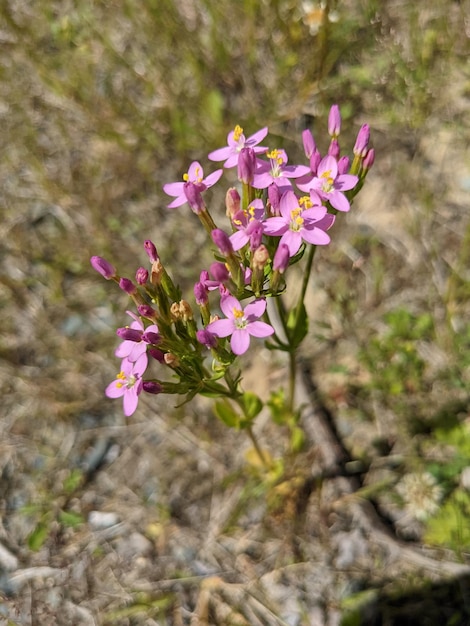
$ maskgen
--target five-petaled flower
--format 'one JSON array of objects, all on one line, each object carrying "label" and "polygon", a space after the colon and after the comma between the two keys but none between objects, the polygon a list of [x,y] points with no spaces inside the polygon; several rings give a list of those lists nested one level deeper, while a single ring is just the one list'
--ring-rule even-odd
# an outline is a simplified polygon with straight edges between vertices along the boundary
[{"label": "five-petaled flower", "polygon": [[206,329],[211,333],[219,337],[227,337],[231,335],[231,339],[230,343],[232,351],[235,355],[240,355],[244,353],[248,350],[250,342],[250,336],[262,338],[272,335],[274,331],[273,327],[258,319],[264,314],[266,307],[266,299],[260,299],[248,304],[244,309],[238,300],[233,295],[226,295],[221,298],[220,307],[226,318],[214,321],[207,325]]},{"label": "five-petaled flower", "polygon": [[298,198],[293,191],[286,191],[280,199],[280,216],[269,218],[264,222],[264,232],[269,235],[281,236],[280,244],[286,244],[291,257],[297,253],[303,241],[318,245],[325,245],[329,243],[330,237],[325,231],[329,229],[334,221],[334,216],[327,213],[326,207],[319,204],[315,206],[309,197]]},{"label": "five-petaled flower", "polygon": [[231,235],[230,236],[230,240],[235,251],[239,250],[251,240],[256,230],[263,229],[262,221],[265,213],[263,202],[261,199],[254,199],[248,206],[246,210],[240,210],[233,216],[232,221],[233,226],[238,230]]},{"label": "five-petaled flower", "polygon": [[224,167],[229,168],[237,166],[240,153],[243,148],[253,148],[256,153],[265,153],[269,148],[257,145],[267,136],[268,128],[264,127],[246,139],[241,127],[237,125],[234,130],[229,133],[227,137],[227,146],[216,150],[209,154],[208,158],[213,161],[225,161]]},{"label": "five-petaled flower", "polygon": [[332,207],[339,211],[349,211],[350,205],[349,200],[343,192],[353,189],[356,185],[358,181],[358,176],[347,174],[339,174],[338,169],[338,164],[335,158],[331,156],[326,156],[321,161],[318,166],[316,175],[307,183],[298,184],[299,189],[305,192],[315,191],[323,200],[329,201]]},{"label": "five-petaled flower", "polygon": [[[135,362],[143,356],[147,360],[147,349],[150,343],[153,343],[147,339],[160,331],[154,323],[145,328],[141,319],[130,311],[126,312],[135,320],[131,323],[129,328],[138,331],[140,334],[140,340],[130,339],[124,339],[115,351],[115,355],[120,358],[125,358],[132,362]],[[145,333],[152,333],[149,335]]]},{"label": "five-petaled flower", "polygon": [[138,404],[138,397],[143,389],[143,383],[142,378],[147,366],[147,357],[144,353],[135,362],[131,361],[126,358],[122,360],[120,372],[117,375],[115,380],[108,385],[105,391],[106,396],[110,398],[123,398],[123,404],[124,414],[128,417],[134,413]]},{"label": "five-petaled flower", "polygon": [[281,149],[274,149],[265,155],[269,158],[269,162],[258,160],[258,165],[252,185],[255,189],[264,189],[273,183],[280,187],[287,189],[292,189],[289,178],[297,178],[309,173],[310,169],[306,166],[300,165],[287,165],[288,159],[286,152]]},{"label": "five-petaled flower", "polygon": [[187,173],[183,174],[183,182],[166,183],[162,188],[168,195],[176,197],[168,206],[168,208],[176,208],[188,202],[188,198],[186,194],[186,183],[193,183],[192,190],[196,190],[199,194],[214,185],[222,177],[223,170],[221,169],[215,171],[204,178],[204,174],[203,169],[199,162],[195,161],[190,166]]}]

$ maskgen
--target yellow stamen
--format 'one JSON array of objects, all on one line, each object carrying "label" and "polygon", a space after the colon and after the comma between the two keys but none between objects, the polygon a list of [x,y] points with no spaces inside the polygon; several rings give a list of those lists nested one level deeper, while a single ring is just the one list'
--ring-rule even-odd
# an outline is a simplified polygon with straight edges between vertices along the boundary
[{"label": "yellow stamen", "polygon": [[183,174],[183,179],[186,183],[189,179],[189,177],[188,173],[184,173],[186,174]]},{"label": "yellow stamen", "polygon": [[311,196],[304,196],[299,199],[299,205],[303,206],[306,209],[311,208],[313,205],[313,203],[310,197]]},{"label": "yellow stamen", "polygon": [[240,138],[243,133],[243,129],[241,126],[237,125],[236,125],[234,129],[234,133],[233,138],[235,142],[238,142]]},{"label": "yellow stamen", "polygon": [[242,318],[244,314],[242,310],[234,308],[233,309],[233,314],[235,319],[238,319]]},{"label": "yellow stamen", "polygon": [[120,371],[117,376],[117,378],[122,380],[126,380],[126,376],[123,371]]}]

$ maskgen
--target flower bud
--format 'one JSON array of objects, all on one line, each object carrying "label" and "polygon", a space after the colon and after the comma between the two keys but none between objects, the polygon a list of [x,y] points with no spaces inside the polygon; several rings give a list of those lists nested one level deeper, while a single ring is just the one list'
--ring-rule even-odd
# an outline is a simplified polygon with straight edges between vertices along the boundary
[{"label": "flower bud", "polygon": [[164,360],[165,364],[171,367],[178,367],[180,363],[180,362],[179,358],[175,355],[170,353],[165,353],[164,356]]},{"label": "flower bud", "polygon": [[238,163],[238,178],[242,183],[247,184],[251,184],[253,180],[256,167],[256,157],[255,152],[253,148],[242,148],[239,154]]},{"label": "flower bud", "polygon": [[140,304],[137,308],[139,315],[148,319],[153,320],[157,317],[156,311],[149,305],[145,304]]},{"label": "flower bud", "polygon": [[190,207],[194,213],[199,214],[205,211],[205,205],[202,196],[200,186],[192,182],[189,181],[184,183],[184,193],[187,199],[188,203]]},{"label": "flower bud", "polygon": [[274,182],[268,186],[268,199],[271,206],[271,216],[278,216],[279,214],[280,203],[281,193],[278,186]]},{"label": "flower bud", "polygon": [[154,262],[159,259],[159,258],[156,247],[155,246],[151,240],[146,240],[144,243],[144,248],[151,262]]},{"label": "flower bud", "polygon": [[128,327],[122,327],[117,329],[116,333],[120,338],[124,340],[136,342],[138,343],[142,341],[143,332],[141,330],[135,329]]},{"label": "flower bud", "polygon": [[153,394],[158,394],[162,392],[163,388],[161,384],[155,381],[143,381],[142,388],[145,392]]},{"label": "flower bud", "polygon": [[161,363],[165,362],[164,361],[164,353],[160,350],[156,348],[152,347],[149,347],[147,351],[148,355],[149,355],[156,360]]},{"label": "flower bud", "polygon": [[210,266],[210,272],[213,277],[215,281],[217,281],[221,283],[225,282],[230,279],[229,271],[224,263],[220,262],[213,262]]},{"label": "flower bud", "polygon": [[274,256],[273,263],[273,271],[279,271],[281,274],[284,273],[288,266],[290,257],[289,254],[289,249],[287,245],[282,242],[278,247]]},{"label": "flower bud", "polygon": [[152,331],[148,330],[150,331],[144,331],[142,335],[142,340],[148,344],[157,345],[161,342],[161,335],[157,332]]},{"label": "flower bud", "polygon": [[108,280],[116,277],[116,271],[113,265],[112,265],[107,261],[103,258],[98,256],[91,256],[90,262],[94,270],[101,274],[104,278]]},{"label": "flower bud", "polygon": [[214,334],[209,331],[205,329],[202,329],[197,331],[196,335],[197,341],[203,345],[208,348],[214,348],[217,344],[217,338]]},{"label": "flower bud", "polygon": [[310,168],[314,176],[316,175],[319,164],[320,163],[322,159],[321,154],[318,150],[315,150],[310,158]]},{"label": "flower bud", "polygon": [[119,279],[119,287],[128,294],[131,295],[135,294],[137,290],[136,286],[133,283],[130,279],[124,277]]},{"label": "flower bud", "polygon": [[215,228],[211,233],[212,239],[215,244],[219,249],[221,253],[225,256],[227,256],[233,253],[233,248],[229,236],[225,232],[220,229]]},{"label": "flower bud", "polygon": [[254,251],[252,261],[252,266],[253,270],[263,270],[265,266],[269,259],[269,253],[265,245],[261,245]]},{"label": "flower bud", "polygon": [[256,250],[261,244],[263,232],[263,227],[261,223],[257,220],[252,220],[248,226],[245,232],[249,235],[250,241],[250,250]]},{"label": "flower bud", "polygon": [[139,267],[136,272],[136,282],[140,285],[145,285],[147,282],[149,277],[149,273],[145,268],[141,267]]},{"label": "flower bud", "polygon": [[340,149],[339,142],[335,138],[331,140],[328,150],[328,155],[334,157],[335,159],[339,159],[340,153]]},{"label": "flower bud", "polygon": [[307,129],[302,132],[302,139],[305,155],[309,160],[316,149],[316,145],[312,134],[310,130]]},{"label": "flower bud", "polygon": [[331,108],[329,113],[328,122],[328,132],[331,137],[335,139],[339,136],[341,128],[341,118],[340,111],[338,105],[334,104]]},{"label": "flower bud", "polygon": [[367,151],[367,153],[364,158],[362,165],[365,171],[370,169],[374,163],[375,159],[375,150],[372,148]]},{"label": "flower bud", "polygon": [[356,140],[353,150],[354,155],[360,157],[365,157],[367,153],[369,140],[370,136],[370,130],[368,124],[364,124],[359,131]]},{"label": "flower bud", "polygon": [[238,192],[235,188],[231,188],[227,191],[225,200],[226,210],[226,215],[232,220],[234,216],[240,209],[240,204],[241,200],[240,196]]},{"label": "flower bud", "polygon": [[339,159],[338,164],[338,174],[341,175],[345,174],[349,171],[350,165],[350,161],[349,157],[345,156],[344,156]]},{"label": "flower bud", "polygon": [[208,304],[208,295],[206,287],[200,282],[196,282],[194,286],[194,294],[197,306],[202,306]]}]

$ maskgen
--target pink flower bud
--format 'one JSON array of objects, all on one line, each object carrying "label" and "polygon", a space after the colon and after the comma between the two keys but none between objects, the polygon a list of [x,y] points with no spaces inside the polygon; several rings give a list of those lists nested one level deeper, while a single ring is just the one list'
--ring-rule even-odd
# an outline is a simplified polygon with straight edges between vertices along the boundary
[{"label": "pink flower bud", "polygon": [[339,159],[338,164],[338,174],[341,175],[345,174],[349,171],[350,165],[350,161],[349,157],[345,156],[344,156]]},{"label": "pink flower bud", "polygon": [[108,280],[116,277],[116,271],[113,265],[112,265],[107,261],[103,258],[98,256],[91,256],[90,262],[94,270],[101,274],[104,278]]},{"label": "pink flower bud", "polygon": [[156,313],[154,309],[149,305],[145,304],[142,304],[137,307],[138,311],[141,316],[151,320],[154,320],[156,317]]},{"label": "pink flower bud", "polygon": [[253,180],[256,167],[256,156],[255,152],[253,148],[242,148],[239,154],[238,165],[238,178],[242,183],[247,184],[251,184]]},{"label": "pink flower bud", "polygon": [[271,183],[268,188],[268,196],[269,202],[271,206],[271,213],[274,217],[279,215],[280,201],[281,194],[278,185]]},{"label": "pink flower bud", "polygon": [[217,344],[217,337],[209,331],[205,329],[201,329],[196,332],[197,341],[209,349],[215,347]]},{"label": "pink flower bud", "polygon": [[374,163],[375,159],[375,150],[372,148],[367,151],[362,164],[365,171],[371,168]]},{"label": "pink flower bud", "polygon": [[218,262],[213,262],[210,266],[210,272],[213,277],[215,281],[222,283],[229,279],[229,271],[224,263]]},{"label": "pink flower bud", "polygon": [[331,108],[329,113],[328,122],[328,131],[329,135],[333,138],[337,138],[339,136],[341,128],[341,118],[340,111],[338,105],[334,104]]},{"label": "pink flower bud", "polygon": [[149,277],[149,273],[145,268],[141,267],[139,267],[136,272],[136,282],[140,285],[145,285],[147,282]]},{"label": "pink flower bud", "polygon": [[208,297],[207,290],[201,282],[197,282],[194,286],[194,294],[197,306],[203,306],[207,304],[208,302]]},{"label": "pink flower bud", "polygon": [[146,240],[144,243],[144,248],[151,262],[154,262],[159,259],[159,258],[156,247],[155,246],[151,240]]},{"label": "pink flower bud", "polygon": [[233,251],[232,245],[228,235],[220,229],[213,229],[211,235],[213,241],[223,255],[226,256],[230,255]]},{"label": "pink flower bud", "polygon": [[202,197],[201,192],[199,185],[189,181],[184,183],[184,193],[187,199],[188,203],[190,207],[194,213],[199,214],[205,211],[205,205]]},{"label": "pink flower bud", "polygon": [[235,214],[240,210],[240,203],[241,199],[238,192],[235,188],[231,188],[227,190],[225,202],[226,206],[226,214],[231,220]]},{"label": "pink flower bud", "polygon": [[124,278],[120,278],[119,283],[119,287],[128,294],[131,295],[136,293],[137,289],[133,282],[130,279],[122,277]]},{"label": "pink flower bud", "polygon": [[274,256],[273,263],[273,271],[279,271],[281,274],[285,272],[289,264],[289,249],[286,244],[282,243],[278,247]]},{"label": "pink flower bud", "polygon": [[148,354],[153,358],[159,362],[162,363],[164,362],[164,353],[160,350],[156,348],[150,347],[149,347],[147,351]]},{"label": "pink flower bud", "polygon": [[314,176],[316,175],[318,167],[322,159],[321,154],[318,150],[315,150],[310,158],[310,168]]},{"label": "pink flower bud", "polygon": [[359,131],[353,150],[354,155],[360,157],[365,157],[368,149],[368,145],[370,136],[370,130],[368,124],[364,124]]},{"label": "pink flower bud", "polygon": [[302,138],[305,155],[309,160],[316,149],[316,145],[312,134],[310,130],[307,129],[302,132]]},{"label": "pink flower bud", "polygon": [[158,394],[162,392],[163,388],[161,384],[155,381],[143,381],[142,390],[148,393],[154,394]]},{"label": "pink flower bud", "polygon": [[328,150],[328,155],[334,157],[335,159],[339,159],[340,153],[340,147],[338,142],[335,138],[331,140]]},{"label": "pink flower bud", "polygon": [[161,341],[161,335],[157,332],[149,330],[148,331],[144,331],[142,335],[142,340],[147,343],[154,345],[158,345]]},{"label": "pink flower bud", "polygon": [[142,334],[143,334],[141,330],[135,329],[128,327],[123,327],[117,329],[116,333],[120,338],[124,340],[136,342],[138,343],[142,341]]}]

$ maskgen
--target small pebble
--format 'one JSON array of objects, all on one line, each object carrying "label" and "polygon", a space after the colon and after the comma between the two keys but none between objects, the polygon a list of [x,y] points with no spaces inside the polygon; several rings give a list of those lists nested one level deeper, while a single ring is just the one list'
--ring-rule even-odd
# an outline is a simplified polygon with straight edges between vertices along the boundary
[{"label": "small pebble", "polygon": [[93,530],[102,530],[111,527],[115,525],[119,522],[119,517],[116,513],[112,512],[103,512],[94,510],[90,512],[88,518],[88,522]]}]

